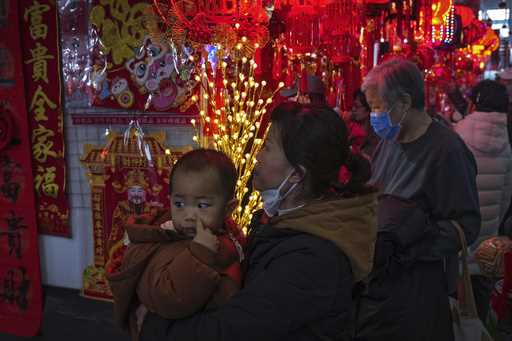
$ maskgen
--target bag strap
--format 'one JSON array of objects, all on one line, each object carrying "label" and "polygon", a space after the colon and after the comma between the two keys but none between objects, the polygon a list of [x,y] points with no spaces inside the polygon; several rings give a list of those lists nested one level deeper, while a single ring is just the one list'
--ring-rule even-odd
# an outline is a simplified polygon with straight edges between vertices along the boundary
[{"label": "bag strap", "polygon": [[470,318],[478,318],[478,315],[476,307],[470,275],[469,271],[468,262],[468,248],[464,232],[461,226],[458,222],[454,220],[450,220],[455,227],[457,231],[461,245],[461,256],[460,258],[462,262],[462,274],[459,280],[457,291],[459,305],[460,315]]}]

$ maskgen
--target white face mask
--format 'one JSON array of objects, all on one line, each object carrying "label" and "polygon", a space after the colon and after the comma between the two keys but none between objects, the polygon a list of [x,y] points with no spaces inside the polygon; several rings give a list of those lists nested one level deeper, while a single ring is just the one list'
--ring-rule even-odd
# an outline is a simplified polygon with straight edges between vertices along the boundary
[{"label": "white face mask", "polygon": [[280,192],[281,190],[293,173],[293,169],[286,178],[280,184],[277,189],[270,189],[260,192],[261,197],[263,202],[263,208],[267,215],[270,217],[274,216],[279,211],[279,207],[281,203],[292,191],[297,185],[297,183],[293,184],[290,188],[285,194],[281,196]]}]

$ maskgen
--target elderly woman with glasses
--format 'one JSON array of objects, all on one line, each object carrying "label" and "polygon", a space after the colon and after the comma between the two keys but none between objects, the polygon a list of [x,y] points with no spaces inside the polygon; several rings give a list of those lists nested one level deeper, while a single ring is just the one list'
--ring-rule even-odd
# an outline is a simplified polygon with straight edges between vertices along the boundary
[{"label": "elderly woman with glasses", "polygon": [[361,299],[357,320],[356,340],[434,340],[438,341],[453,340],[452,325],[448,297],[455,292],[455,281],[457,274],[457,254],[460,249],[455,223],[462,226],[469,245],[477,238],[480,226],[479,200],[475,182],[477,171],[473,155],[456,133],[436,122],[425,112],[423,76],[416,65],[404,59],[392,59],[372,69],[365,79],[362,88],[371,109],[370,124],[381,140],[373,155],[372,166],[372,177],[369,184],[378,188],[380,193],[377,213],[378,217],[378,234],[373,269],[368,286]]}]

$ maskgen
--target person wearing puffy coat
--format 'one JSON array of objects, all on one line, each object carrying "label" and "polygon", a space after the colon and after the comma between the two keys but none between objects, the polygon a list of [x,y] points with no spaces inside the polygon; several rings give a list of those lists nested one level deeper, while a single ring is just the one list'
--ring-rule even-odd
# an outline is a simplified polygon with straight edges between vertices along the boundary
[{"label": "person wearing puffy coat", "polygon": [[[480,233],[477,240],[471,247],[471,256],[482,241],[496,235],[501,221],[505,214],[511,199],[512,189],[512,153],[507,126],[508,97],[506,87],[495,81],[485,80],[478,83],[472,90],[470,99],[475,110],[455,125],[455,130],[465,142],[474,155],[478,168],[477,183],[482,221]],[[493,284],[492,280],[484,277],[475,261],[470,259],[470,268],[477,306],[480,318],[485,321],[488,311],[489,299]]]}]

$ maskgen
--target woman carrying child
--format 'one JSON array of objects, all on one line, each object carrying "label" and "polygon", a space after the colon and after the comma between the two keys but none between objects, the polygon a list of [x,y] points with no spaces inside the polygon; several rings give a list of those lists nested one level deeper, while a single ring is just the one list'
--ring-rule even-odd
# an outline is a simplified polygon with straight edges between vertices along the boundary
[{"label": "woman carrying child", "polygon": [[[347,129],[341,118],[331,109],[324,107],[312,107],[294,103],[284,103],[274,109],[271,118],[272,125],[263,147],[258,156],[254,176],[254,187],[261,192],[265,210],[256,213],[249,229],[248,246],[242,268],[242,289],[224,304],[215,309],[200,312],[188,318],[177,320],[166,319],[153,313],[148,313],[142,327],[140,340],[171,341],[270,341],[343,340],[351,338],[354,307],[352,295],[356,284],[366,277],[371,270],[376,232],[375,210],[376,200],[372,189],[365,187],[369,174],[367,161],[351,154]],[[350,181],[343,186],[336,182],[341,165],[346,166],[352,173]]]}]

